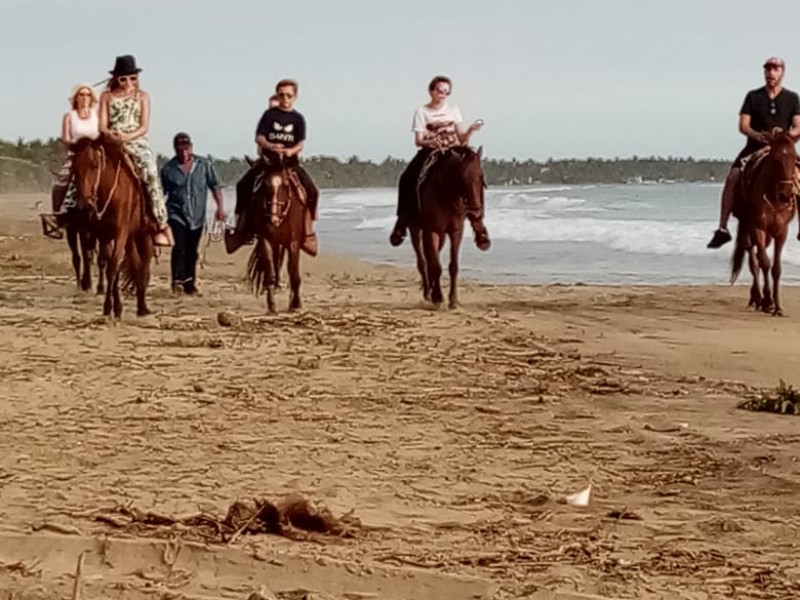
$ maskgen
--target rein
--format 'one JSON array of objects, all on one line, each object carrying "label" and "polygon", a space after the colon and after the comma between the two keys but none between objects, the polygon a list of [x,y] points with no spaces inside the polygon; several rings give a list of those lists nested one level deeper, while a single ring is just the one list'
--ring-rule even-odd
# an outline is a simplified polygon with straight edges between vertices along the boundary
[{"label": "rein", "polygon": [[102,208],[98,209],[99,198],[98,194],[102,176],[108,162],[106,152],[104,147],[100,145],[101,165],[98,169],[97,177],[93,189],[93,200],[95,201],[92,206],[99,221],[102,221],[103,217],[107,211],[112,202],[114,194],[118,186],[122,163],[122,159],[118,161],[115,173],[114,182],[111,190],[108,195],[107,199]]}]

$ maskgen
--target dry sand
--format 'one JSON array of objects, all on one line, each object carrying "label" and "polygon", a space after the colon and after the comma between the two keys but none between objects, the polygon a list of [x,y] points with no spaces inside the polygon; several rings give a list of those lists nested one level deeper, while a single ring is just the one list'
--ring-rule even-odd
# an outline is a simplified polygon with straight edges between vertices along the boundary
[{"label": "dry sand", "polygon": [[[72,594],[72,574],[80,551],[91,548],[81,578],[82,598],[196,597],[244,599],[259,584],[268,584],[279,598],[300,598],[304,588],[315,598],[568,598],[571,591],[617,598],[797,598],[800,594],[798,558],[800,422],[795,417],[745,412],[735,407],[750,386],[770,386],[799,372],[800,289],[785,289],[785,318],[746,312],[747,287],[638,287],[462,285],[460,310],[435,312],[420,302],[415,273],[328,256],[303,260],[303,312],[287,314],[287,292],[279,294],[280,316],[265,317],[263,300],[250,295],[241,280],[247,249],[228,257],[219,243],[210,246],[201,276],[202,297],[174,297],[167,292],[167,256],[157,265],[149,299],[155,315],[139,320],[129,299],[120,325],[101,318],[101,300],[75,290],[65,242],[43,239],[34,220],[36,196],[0,196],[0,588],[20,598],[64,597]],[[95,512],[123,504],[168,515],[224,511],[235,498],[278,498],[293,491],[327,505],[337,516],[352,510],[365,526],[352,540],[317,536],[299,542],[268,535],[242,537],[231,547],[190,545],[191,531],[172,527],[167,545],[146,536],[167,537],[165,530],[122,530],[95,520]],[[591,505],[578,509],[559,501],[592,483]],[[220,310],[236,316],[232,328],[217,325]]]}]

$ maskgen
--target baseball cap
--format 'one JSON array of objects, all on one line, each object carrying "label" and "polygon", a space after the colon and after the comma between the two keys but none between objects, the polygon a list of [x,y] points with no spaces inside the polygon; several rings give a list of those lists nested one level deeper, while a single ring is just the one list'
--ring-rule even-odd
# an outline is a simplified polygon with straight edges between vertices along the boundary
[{"label": "baseball cap", "polygon": [[178,132],[174,137],[173,142],[173,146],[187,145],[191,145],[192,143],[190,136],[184,132]]},{"label": "baseball cap", "polygon": [[769,66],[776,66],[781,68],[785,68],[785,64],[783,59],[778,57],[773,56],[767,59],[762,67],[766,68]]}]

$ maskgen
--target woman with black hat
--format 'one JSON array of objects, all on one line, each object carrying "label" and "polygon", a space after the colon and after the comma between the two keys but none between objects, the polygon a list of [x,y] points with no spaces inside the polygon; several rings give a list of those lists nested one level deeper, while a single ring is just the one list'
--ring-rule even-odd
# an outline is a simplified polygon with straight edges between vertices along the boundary
[{"label": "woman with black hat", "polygon": [[159,229],[154,239],[155,245],[172,246],[172,236],[168,225],[164,194],[161,187],[156,158],[147,138],[150,113],[150,100],[148,94],[139,88],[138,75],[141,71],[132,55],[117,56],[107,91],[102,94],[100,100],[100,130],[105,134],[115,138],[122,142],[144,173],[144,179]]}]

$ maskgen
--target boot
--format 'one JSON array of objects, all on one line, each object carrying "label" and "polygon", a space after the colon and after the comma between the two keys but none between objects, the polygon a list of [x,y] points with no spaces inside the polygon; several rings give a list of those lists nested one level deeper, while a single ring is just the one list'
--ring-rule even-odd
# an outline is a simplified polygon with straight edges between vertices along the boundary
[{"label": "boot", "polygon": [[404,219],[398,217],[392,232],[389,239],[391,245],[394,247],[400,246],[403,242],[407,234],[407,226]]},{"label": "boot", "polygon": [[313,230],[312,218],[311,213],[307,210],[305,213],[305,232],[303,244],[301,249],[312,257],[317,255],[318,251],[318,242],[316,234]]},{"label": "boot", "polygon": [[174,246],[174,238],[171,231],[169,225],[164,225],[153,235],[153,242],[155,246],[168,247]]},{"label": "boot", "polygon": [[489,237],[487,229],[481,220],[476,220],[472,222],[472,226],[474,233],[474,237],[476,245],[481,251],[487,251],[491,246],[491,241]]}]

